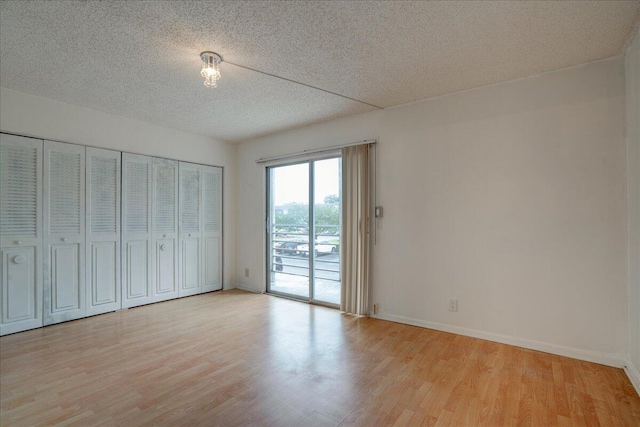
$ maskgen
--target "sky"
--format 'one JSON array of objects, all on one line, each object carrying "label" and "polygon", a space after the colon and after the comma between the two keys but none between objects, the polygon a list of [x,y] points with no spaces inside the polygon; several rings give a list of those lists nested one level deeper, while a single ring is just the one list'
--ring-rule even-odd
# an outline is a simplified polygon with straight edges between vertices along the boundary
[{"label": "sky", "polygon": [[[278,206],[294,202],[308,204],[309,180],[309,163],[304,163],[295,165],[285,166],[272,168],[272,179],[271,183],[274,190],[274,196],[275,206]],[[324,160],[315,161],[315,203],[322,203],[327,195],[340,195],[340,167],[341,159],[337,158]]]}]

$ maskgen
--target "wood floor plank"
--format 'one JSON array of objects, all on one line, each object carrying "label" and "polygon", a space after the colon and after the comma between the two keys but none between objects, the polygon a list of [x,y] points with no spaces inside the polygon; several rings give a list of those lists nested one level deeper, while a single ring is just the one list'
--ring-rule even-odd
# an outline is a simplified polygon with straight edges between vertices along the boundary
[{"label": "wood floor plank", "polygon": [[622,370],[463,336],[373,319],[345,316],[332,309],[234,290],[190,297],[46,327],[0,338],[0,426],[90,425],[155,426],[163,425],[218,426],[393,426],[516,426],[563,425],[640,426],[640,399]]}]

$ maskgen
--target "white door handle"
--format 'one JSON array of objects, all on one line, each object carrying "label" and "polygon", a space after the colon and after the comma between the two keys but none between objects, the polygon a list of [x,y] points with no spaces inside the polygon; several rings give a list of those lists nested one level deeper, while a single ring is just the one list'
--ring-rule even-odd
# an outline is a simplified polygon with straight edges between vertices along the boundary
[{"label": "white door handle", "polygon": [[163,251],[165,250],[166,246],[165,244],[161,244],[160,246],[160,250]]},{"label": "white door handle", "polygon": [[65,237],[60,239],[62,240],[60,241],[64,242],[68,242],[68,238]]},{"label": "white door handle", "polygon": [[16,264],[21,264],[25,262],[25,257],[21,255],[17,255],[13,257],[13,262]]},{"label": "white door handle", "polygon": [[18,245],[22,245],[23,242],[21,240],[17,240],[13,242],[15,243],[13,244]]}]

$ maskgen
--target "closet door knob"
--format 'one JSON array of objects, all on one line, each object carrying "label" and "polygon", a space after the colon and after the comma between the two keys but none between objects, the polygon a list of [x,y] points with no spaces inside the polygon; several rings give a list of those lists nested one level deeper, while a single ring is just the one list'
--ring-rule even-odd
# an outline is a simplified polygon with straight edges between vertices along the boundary
[{"label": "closet door knob", "polygon": [[25,257],[21,255],[17,255],[13,257],[13,262],[16,264],[21,264],[25,262]]},{"label": "closet door knob", "polygon": [[68,242],[68,238],[65,237],[60,239],[62,240],[60,241],[64,242]]},{"label": "closet door knob", "polygon": [[166,246],[164,243],[160,245],[160,250],[163,251],[165,250]]},{"label": "closet door knob", "polygon": [[165,238],[166,236],[166,234],[163,234],[162,237]]},{"label": "closet door knob", "polygon": [[23,242],[21,240],[17,240],[13,242],[15,243],[13,244],[18,245],[22,245]]}]

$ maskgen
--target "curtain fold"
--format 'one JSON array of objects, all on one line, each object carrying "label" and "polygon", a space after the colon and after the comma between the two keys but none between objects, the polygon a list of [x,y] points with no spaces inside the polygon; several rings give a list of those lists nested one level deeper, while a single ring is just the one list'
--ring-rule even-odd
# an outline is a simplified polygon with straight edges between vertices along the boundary
[{"label": "curtain fold", "polygon": [[370,193],[369,144],[342,148],[342,230],[341,259],[342,270],[341,275],[341,312],[362,316],[368,315],[369,307],[369,256],[370,248],[369,241]]}]

